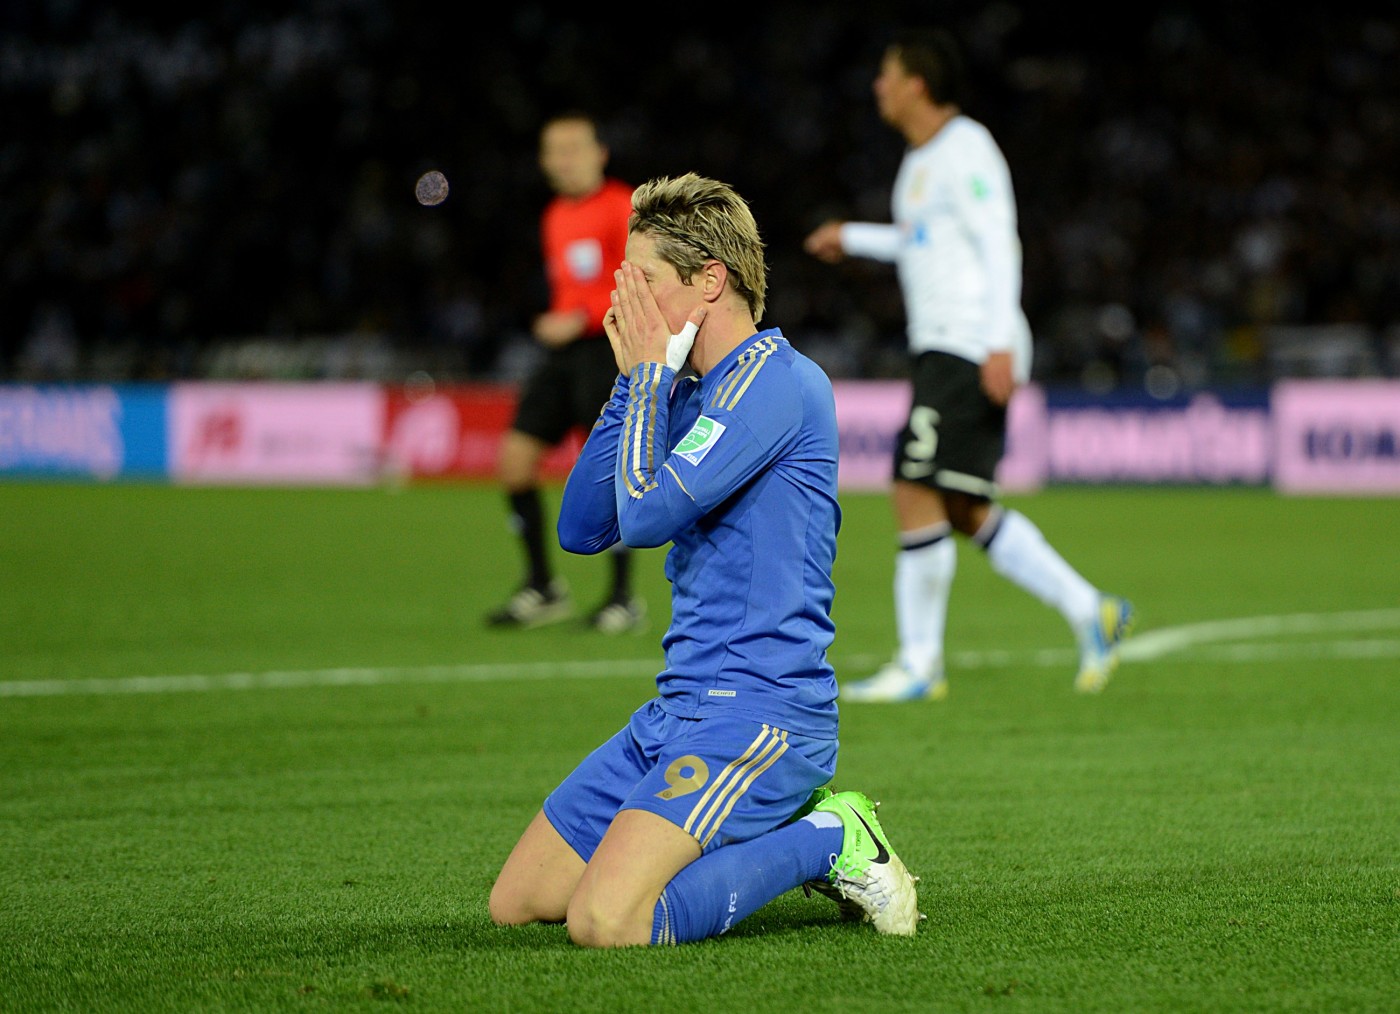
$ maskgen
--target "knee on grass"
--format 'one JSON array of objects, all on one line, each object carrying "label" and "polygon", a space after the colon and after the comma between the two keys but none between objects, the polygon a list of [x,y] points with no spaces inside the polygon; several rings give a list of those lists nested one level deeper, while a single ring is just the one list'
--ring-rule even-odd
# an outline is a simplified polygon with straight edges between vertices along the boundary
[{"label": "knee on grass", "polygon": [[488,900],[488,910],[490,917],[495,924],[503,926],[519,926],[539,922],[563,922],[563,913],[547,911],[531,897],[514,890],[498,881],[493,887]]},{"label": "knee on grass", "polygon": [[590,899],[576,896],[569,904],[566,922],[571,940],[579,946],[598,948],[646,945],[651,942],[652,912],[625,912],[615,907],[596,904]]}]

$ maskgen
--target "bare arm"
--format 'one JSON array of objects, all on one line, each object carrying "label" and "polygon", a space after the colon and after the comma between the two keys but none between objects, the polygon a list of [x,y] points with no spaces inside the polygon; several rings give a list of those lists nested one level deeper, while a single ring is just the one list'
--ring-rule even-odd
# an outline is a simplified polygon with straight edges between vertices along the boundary
[{"label": "bare arm", "polygon": [[804,243],[804,250],[826,263],[836,263],[842,260],[845,255],[841,240],[841,227],[843,223],[838,220],[832,220],[822,224],[807,237]]}]

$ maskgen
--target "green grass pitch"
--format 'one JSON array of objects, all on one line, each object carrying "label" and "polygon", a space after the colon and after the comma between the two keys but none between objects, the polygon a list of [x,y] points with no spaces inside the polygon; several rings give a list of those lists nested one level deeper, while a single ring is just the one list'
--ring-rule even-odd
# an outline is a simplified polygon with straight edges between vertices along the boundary
[{"label": "green grass pitch", "polygon": [[[844,706],[838,784],[877,797],[890,838],[920,882],[926,922],[913,940],[839,922],[830,901],[791,891],[715,941],[595,953],[571,946],[563,927],[494,928],[485,909],[494,874],[547,791],[652,692],[668,601],[660,549],[639,554],[636,568],[654,620],[647,634],[610,639],[568,624],[523,635],[484,630],[480,617],[515,585],[521,561],[495,487],[470,484],[363,490],[235,489],[4,483],[0,495],[0,1007],[8,1011],[1045,1011],[1398,1011],[1400,995],[1400,499],[1285,499],[1263,490],[1060,488],[1012,499],[1089,579],[1136,602],[1141,620],[1113,683],[1097,698],[1073,694],[1073,642],[1060,616],[994,574],[981,554],[962,545],[948,632],[950,698],[943,703]],[[885,498],[845,496],[832,657],[842,678],[863,676],[892,650],[892,528]],[[583,608],[603,590],[604,561],[556,556]]]}]

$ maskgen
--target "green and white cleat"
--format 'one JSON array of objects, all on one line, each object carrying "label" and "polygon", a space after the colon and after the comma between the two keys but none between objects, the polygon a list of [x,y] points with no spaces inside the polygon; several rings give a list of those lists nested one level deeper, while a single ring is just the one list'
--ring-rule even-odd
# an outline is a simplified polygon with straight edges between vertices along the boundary
[{"label": "green and white cleat", "polygon": [[1103,690],[1118,665],[1120,646],[1131,631],[1136,618],[1133,606],[1125,599],[1114,596],[1101,596],[1096,617],[1080,631],[1080,666],[1074,685],[1076,691],[1088,694],[1097,693]]},{"label": "green and white cleat", "polygon": [[834,791],[826,786],[814,789],[809,797],[793,816],[788,819],[784,825],[791,824],[813,812],[817,808],[817,804],[834,795]]},{"label": "green and white cleat", "polygon": [[877,804],[859,792],[845,791],[830,794],[816,803],[814,810],[835,814],[841,819],[844,833],[842,853],[831,857],[831,869],[825,880],[812,881],[805,886],[837,901],[844,919],[872,923],[879,933],[913,936],[919,922],[925,918],[918,910],[916,885],[919,878],[910,874],[890,846],[876,815]]}]

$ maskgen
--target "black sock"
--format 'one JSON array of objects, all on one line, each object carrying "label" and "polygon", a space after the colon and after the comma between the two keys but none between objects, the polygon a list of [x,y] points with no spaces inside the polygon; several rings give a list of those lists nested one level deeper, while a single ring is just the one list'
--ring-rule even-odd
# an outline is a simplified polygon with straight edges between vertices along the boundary
[{"label": "black sock", "polygon": [[613,581],[611,602],[626,602],[630,597],[630,581],[632,554],[631,550],[627,548],[616,548],[610,553],[613,564]]},{"label": "black sock", "polygon": [[541,496],[536,488],[508,495],[514,528],[522,541],[527,561],[527,584],[542,590],[548,586],[551,576],[543,535],[543,513]]}]

